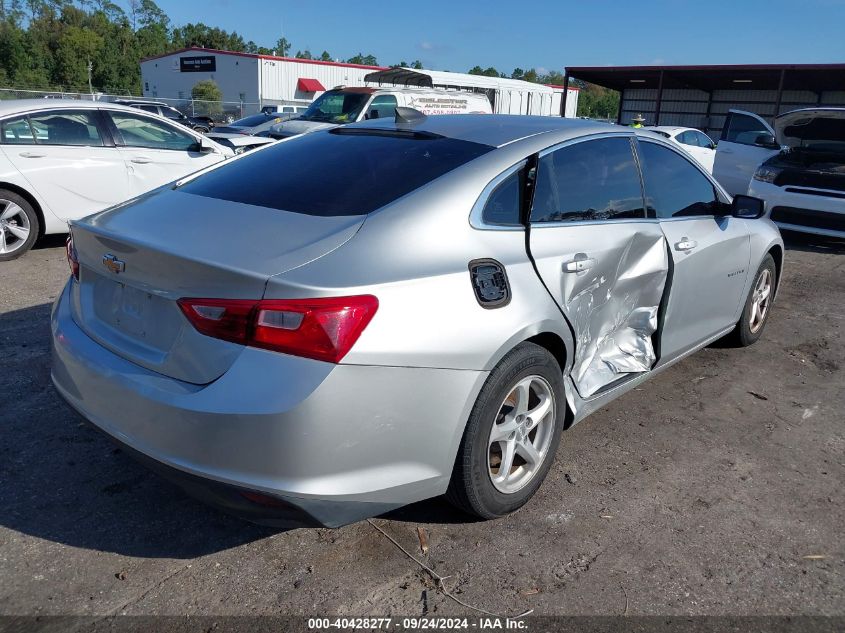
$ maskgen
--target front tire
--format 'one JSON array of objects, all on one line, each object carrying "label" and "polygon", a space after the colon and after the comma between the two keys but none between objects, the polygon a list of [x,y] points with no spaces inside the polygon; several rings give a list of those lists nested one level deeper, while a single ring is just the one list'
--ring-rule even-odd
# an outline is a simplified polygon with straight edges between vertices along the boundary
[{"label": "front tire", "polygon": [[496,518],[517,510],[533,496],[546,476],[553,461],[565,420],[565,402],[562,372],[555,358],[543,347],[527,342],[519,345],[506,355],[493,370],[481,390],[471,414],[459,449],[446,497],[454,505],[470,514],[486,519]]},{"label": "front tire", "polygon": [[0,189],[0,261],[8,261],[19,257],[28,251],[34,244],[38,236],[40,228],[38,216],[31,204],[25,199],[11,191]]},{"label": "front tire", "polygon": [[735,346],[744,347],[755,343],[760,337],[767,323],[774,297],[777,279],[777,270],[774,260],[768,253],[764,258],[756,274],[747,298],[741,317],[734,330],[728,335],[729,339]]}]

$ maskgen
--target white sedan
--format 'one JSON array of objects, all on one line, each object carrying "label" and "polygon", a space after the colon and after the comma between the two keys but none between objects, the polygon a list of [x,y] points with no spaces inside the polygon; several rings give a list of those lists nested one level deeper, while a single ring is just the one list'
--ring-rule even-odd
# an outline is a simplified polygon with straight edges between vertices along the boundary
[{"label": "white sedan", "polygon": [[132,108],[109,103],[72,100],[19,100],[0,102],[0,261],[13,259],[28,251],[41,235],[68,232],[68,220],[78,219],[154,189],[234,155],[233,150],[167,119]]},{"label": "white sedan", "polygon": [[652,126],[647,129],[658,133],[678,145],[699,162],[709,173],[713,173],[716,146],[710,137],[698,130],[684,127],[668,126]]}]

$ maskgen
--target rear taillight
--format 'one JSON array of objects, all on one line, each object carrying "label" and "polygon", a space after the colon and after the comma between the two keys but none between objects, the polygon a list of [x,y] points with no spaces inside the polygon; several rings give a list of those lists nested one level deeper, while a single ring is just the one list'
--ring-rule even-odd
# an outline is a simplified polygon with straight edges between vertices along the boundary
[{"label": "rear taillight", "polygon": [[72,234],[68,236],[66,243],[66,256],[71,273],[75,280],[79,281],[79,264],[77,252],[74,245]]},{"label": "rear taillight", "polygon": [[349,351],[376,313],[378,306],[378,299],[370,294],[360,296],[286,300],[233,300],[185,298],[178,301],[180,308],[195,328],[204,335],[241,344],[334,363],[339,362]]}]

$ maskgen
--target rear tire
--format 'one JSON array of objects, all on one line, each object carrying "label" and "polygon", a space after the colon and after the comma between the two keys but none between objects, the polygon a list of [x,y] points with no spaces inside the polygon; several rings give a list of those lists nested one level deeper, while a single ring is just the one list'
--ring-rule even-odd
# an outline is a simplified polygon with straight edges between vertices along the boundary
[{"label": "rear tire", "polygon": [[774,260],[768,253],[764,258],[756,274],[744,306],[742,315],[735,328],[726,338],[735,346],[740,347],[748,346],[754,343],[760,338],[767,322],[773,302],[777,279],[777,270]]},{"label": "rear tire", "polygon": [[565,419],[565,402],[562,372],[555,358],[544,347],[528,342],[519,345],[506,355],[493,370],[481,390],[471,413],[459,448],[446,498],[457,507],[480,518],[491,519],[511,513],[525,504],[539,488],[553,462]]},{"label": "rear tire", "polygon": [[38,237],[40,229],[40,224],[38,215],[32,206],[26,199],[11,191],[0,189],[0,261],[8,261],[19,257],[31,249]]}]

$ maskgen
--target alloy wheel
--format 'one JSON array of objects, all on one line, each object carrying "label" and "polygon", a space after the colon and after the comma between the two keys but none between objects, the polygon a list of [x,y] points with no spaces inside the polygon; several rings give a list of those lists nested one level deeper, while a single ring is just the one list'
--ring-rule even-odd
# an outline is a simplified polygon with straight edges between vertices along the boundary
[{"label": "alloy wheel", "polygon": [[772,288],[772,275],[770,270],[766,267],[761,273],[755,285],[752,296],[751,312],[749,319],[749,328],[752,333],[759,331],[765,320],[769,308]]},{"label": "alloy wheel", "polygon": [[488,473],[495,488],[505,494],[515,493],[529,483],[540,470],[549,450],[553,438],[556,415],[556,405],[554,393],[549,383],[542,376],[532,375],[522,379],[514,386],[501,405],[491,430],[488,442]]},{"label": "alloy wheel", "polygon": [[29,218],[23,208],[12,201],[0,198],[0,254],[6,254],[14,252],[23,246],[26,242],[29,236],[31,229]]}]

